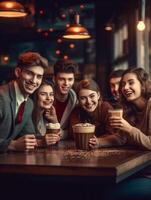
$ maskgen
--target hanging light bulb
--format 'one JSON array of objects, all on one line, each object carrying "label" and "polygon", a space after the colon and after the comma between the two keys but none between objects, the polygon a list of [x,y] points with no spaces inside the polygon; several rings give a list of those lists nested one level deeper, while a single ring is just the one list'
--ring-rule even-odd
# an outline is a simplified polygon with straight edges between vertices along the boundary
[{"label": "hanging light bulb", "polygon": [[145,25],[144,21],[139,21],[137,25],[137,29],[140,31],[144,31],[145,29]]},{"label": "hanging light bulb", "polygon": [[91,37],[87,29],[84,27],[79,23],[80,17],[78,14],[76,14],[74,20],[75,18],[75,23],[70,25],[66,30],[63,36],[62,37],[66,39],[89,39]]},{"label": "hanging light bulb", "polygon": [[0,2],[0,17],[12,18],[25,17],[27,14],[24,9],[24,8],[20,3],[13,1],[4,1]]},{"label": "hanging light bulb", "polygon": [[141,0],[141,4],[140,13],[139,20],[137,24],[137,29],[140,31],[144,31],[145,29],[145,0]]}]

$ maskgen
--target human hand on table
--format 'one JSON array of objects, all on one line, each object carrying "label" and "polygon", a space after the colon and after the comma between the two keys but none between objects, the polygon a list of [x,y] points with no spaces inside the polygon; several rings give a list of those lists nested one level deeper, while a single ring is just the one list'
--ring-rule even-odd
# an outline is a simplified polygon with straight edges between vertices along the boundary
[{"label": "human hand on table", "polygon": [[96,136],[92,136],[94,137],[90,138],[89,142],[89,146],[93,149],[100,147],[99,146],[99,140]]},{"label": "human hand on table", "polygon": [[25,135],[15,140],[12,140],[9,145],[8,148],[9,150],[20,151],[29,151],[34,149],[37,145],[37,141],[34,134],[28,134],[30,135]]}]

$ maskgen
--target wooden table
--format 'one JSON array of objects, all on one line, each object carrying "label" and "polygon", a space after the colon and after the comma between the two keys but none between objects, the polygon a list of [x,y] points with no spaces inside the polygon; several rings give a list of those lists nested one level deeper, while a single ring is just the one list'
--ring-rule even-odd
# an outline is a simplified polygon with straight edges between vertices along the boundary
[{"label": "wooden table", "polygon": [[112,179],[115,183],[119,182],[124,179],[137,172],[147,166],[151,164],[151,152],[149,151],[138,150],[130,148],[105,148],[97,150],[86,151],[78,150],[75,147],[73,142],[62,142],[57,146],[51,147],[47,149],[37,149],[32,152],[26,152],[18,153],[12,152],[0,154],[0,174],[20,174],[43,175],[73,177],[77,176],[84,177],[98,177],[104,179]]}]

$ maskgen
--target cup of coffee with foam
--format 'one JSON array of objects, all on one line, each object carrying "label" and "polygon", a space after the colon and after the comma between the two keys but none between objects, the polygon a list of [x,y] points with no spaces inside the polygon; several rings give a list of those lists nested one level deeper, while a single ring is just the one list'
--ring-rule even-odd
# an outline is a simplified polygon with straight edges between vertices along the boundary
[{"label": "cup of coffee with foam", "polygon": [[88,123],[79,123],[72,126],[72,127],[75,138],[75,142],[77,150],[78,149],[84,150],[88,150],[90,149],[89,145],[89,141],[91,137],[93,137],[95,130],[95,125]]},{"label": "cup of coffee with foam", "polygon": [[[46,124],[46,134],[59,134],[60,128],[60,123],[50,123]],[[58,144],[58,143],[57,141],[54,145],[53,143],[53,146]]]},{"label": "cup of coffee with foam", "polygon": [[55,134],[59,132],[60,130],[60,123],[49,123],[47,124],[46,125],[46,130],[47,128],[46,134]]}]

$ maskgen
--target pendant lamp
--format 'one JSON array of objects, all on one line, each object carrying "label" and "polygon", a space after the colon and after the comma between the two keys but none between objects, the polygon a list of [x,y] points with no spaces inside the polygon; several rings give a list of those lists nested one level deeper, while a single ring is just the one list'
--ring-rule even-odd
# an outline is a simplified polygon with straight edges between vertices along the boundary
[{"label": "pendant lamp", "polygon": [[138,19],[139,17],[137,25],[137,29],[140,31],[144,31],[145,29],[145,2],[146,4],[145,0],[141,0],[141,3],[139,11],[140,11],[139,14]]},{"label": "pendant lamp", "polygon": [[63,36],[61,36],[65,39],[89,39],[91,37],[87,29],[84,27],[79,23],[80,19],[80,18],[79,14],[75,14],[74,20],[75,18],[75,23],[70,25],[66,30]]},{"label": "pendant lamp", "polygon": [[24,7],[18,2],[14,1],[3,1],[1,2],[0,3],[0,17],[9,18],[15,18],[24,17],[28,14],[25,11]]}]

